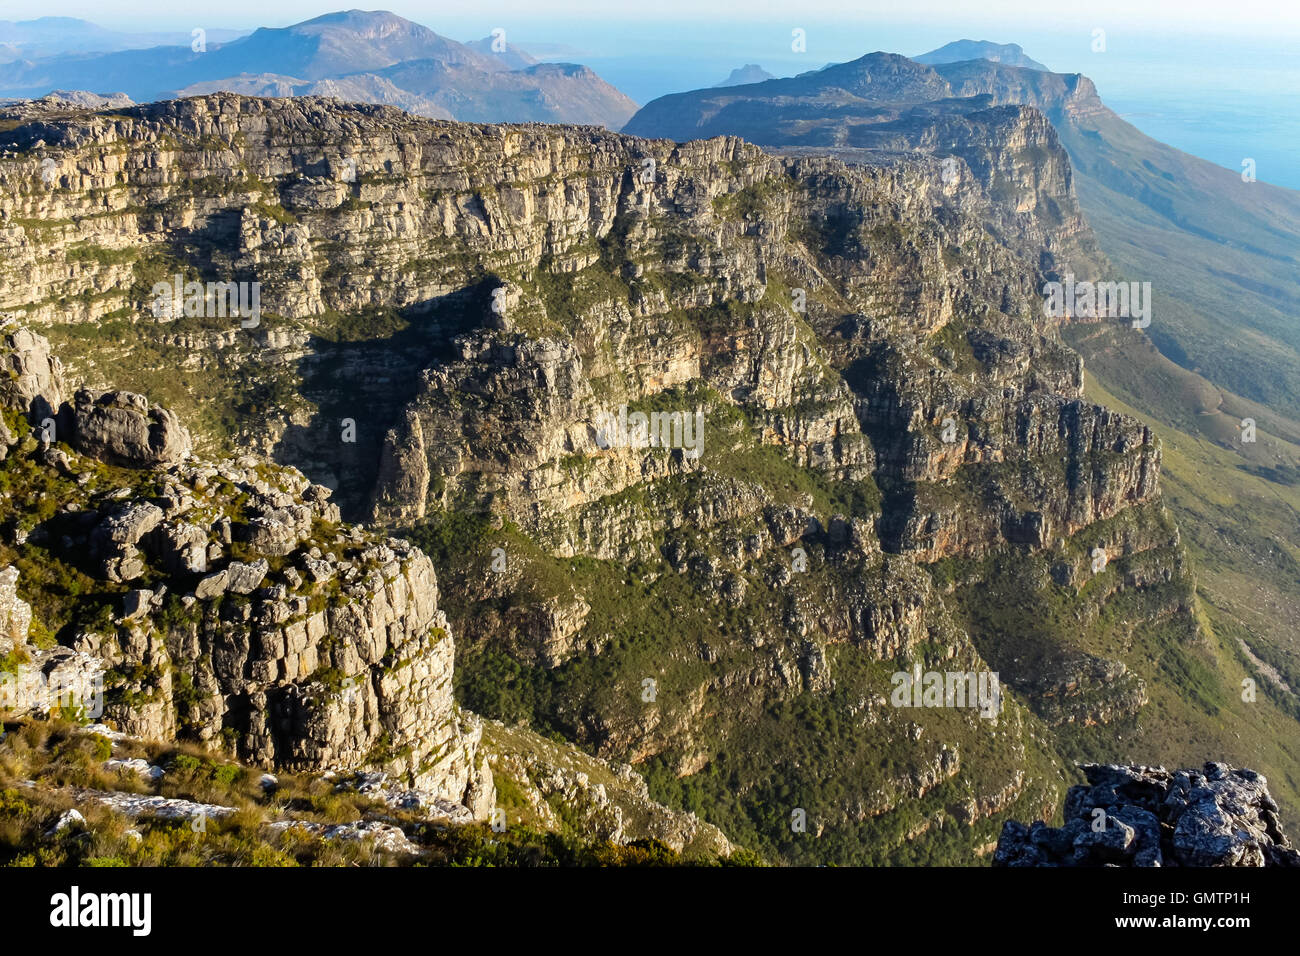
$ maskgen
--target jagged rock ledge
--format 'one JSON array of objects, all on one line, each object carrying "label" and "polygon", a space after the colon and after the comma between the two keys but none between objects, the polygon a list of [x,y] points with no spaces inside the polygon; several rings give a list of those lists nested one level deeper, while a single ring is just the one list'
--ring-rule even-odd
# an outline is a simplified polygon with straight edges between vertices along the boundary
[{"label": "jagged rock ledge", "polygon": [[1064,804],[1065,825],[1055,829],[1038,820],[1028,827],[1016,821],[1005,822],[993,860],[993,866],[1054,866],[1215,867],[1300,866],[1300,852],[1292,848],[1281,828],[1277,805],[1269,793],[1265,776],[1248,769],[1235,769],[1224,763],[1210,762],[1201,770],[1169,771],[1161,767],[1105,765],[1087,765],[1082,768],[1090,784],[1071,787]]},{"label": "jagged rock ledge", "polygon": [[[224,740],[240,759],[260,766],[325,771],[380,766],[452,803],[463,804],[472,818],[486,819],[495,798],[489,769],[476,750],[482,726],[457,708],[452,697],[453,645],[430,558],[406,542],[342,523],[327,491],[296,472],[249,456],[215,463],[192,457],[189,433],[171,412],[129,392],[97,393],[73,388],[45,338],[19,326],[0,336],[0,408],[9,415],[0,440],[14,495],[0,538],[19,555],[32,546],[44,549],[42,563],[85,582],[77,592],[102,607],[94,626],[65,627],[53,649],[27,642],[33,615],[18,593],[18,572],[0,566],[0,652],[11,656],[18,675],[9,708],[36,713],[49,709],[47,686],[84,688],[103,674],[102,713],[128,734],[159,740],[186,737],[208,743]],[[53,496],[60,503],[50,513],[34,514],[34,502]]]}]

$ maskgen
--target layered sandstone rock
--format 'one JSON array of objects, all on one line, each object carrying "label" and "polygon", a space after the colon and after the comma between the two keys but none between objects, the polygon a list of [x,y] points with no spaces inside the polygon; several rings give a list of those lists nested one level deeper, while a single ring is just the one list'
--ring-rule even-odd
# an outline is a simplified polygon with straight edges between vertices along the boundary
[{"label": "layered sandstone rock", "polygon": [[[60,452],[56,467],[46,463],[48,446],[31,435],[13,437],[10,465],[44,469],[62,481],[57,511],[32,529],[65,573],[83,573],[96,583],[84,597],[102,610],[94,628],[66,628],[67,645],[44,651],[26,644],[31,608],[17,596],[15,570],[0,571],[0,651],[25,648],[18,675],[61,687],[70,668],[84,670],[88,679],[103,674],[103,714],[126,733],[154,739],[188,738],[228,747],[241,759],[265,766],[320,771],[378,765],[412,786],[486,816],[491,808],[491,775],[476,749],[482,728],[476,718],[457,709],[452,696],[453,645],[430,558],[408,543],[343,524],[329,493],[297,472],[248,457],[212,463],[187,458],[188,436],[171,413],[130,392],[96,396],[78,392],[72,453]],[[60,376],[42,378],[31,369],[58,369],[43,338],[21,329],[8,337],[3,360],[22,385],[3,396],[5,407],[26,412],[33,397],[60,393]],[[100,461],[134,466],[135,485],[100,469]],[[17,689],[25,710],[50,709],[25,683]]]},{"label": "layered sandstone rock", "polygon": [[188,432],[173,413],[149,402],[144,396],[124,391],[99,394],[83,389],[76,393],[73,409],[74,442],[79,451],[91,457],[111,463],[131,467],[148,467],[175,463],[187,457],[191,450],[191,440]]},{"label": "layered sandstone rock", "polygon": [[[1136,626],[1176,618],[1193,632],[1189,579],[1158,497],[1159,445],[1141,424],[1085,400],[1081,364],[1041,308],[1043,275],[1089,253],[1059,145],[1033,110],[999,110],[961,120],[968,153],[954,179],[936,156],[861,149],[836,158],[769,154],[730,136],[679,144],[568,127],[463,126],[313,99],[282,102],[216,95],[27,125],[6,133],[0,176],[16,196],[0,247],[15,269],[0,275],[0,304],[41,323],[79,323],[125,314],[181,368],[251,401],[227,441],[263,452],[332,488],[343,515],[401,528],[443,523],[439,587],[473,675],[465,690],[514,708],[519,686],[545,688],[546,721],[603,758],[657,764],[665,775],[689,776],[764,744],[749,728],[799,704],[841,736],[817,744],[840,755],[846,790],[822,808],[819,826],[850,829],[912,808],[920,793],[944,792],[923,824],[977,827],[1020,801],[1046,801],[1055,775],[1014,769],[1056,760],[1015,695],[997,721],[881,707],[892,669],[996,670],[1048,723],[1087,726],[1128,719],[1148,702],[1142,683],[1109,658],[1080,656],[1066,641],[996,661],[1004,635],[967,625],[956,599],[1004,556],[1027,556],[1026,591],[1045,581],[1083,620],[1126,591]],[[142,622],[155,615],[153,566],[184,576],[203,622],[173,627],[177,647],[210,639],[247,677],[199,660],[178,697],[203,734],[245,726],[242,710],[218,716],[216,700],[244,681],[258,722],[246,745],[259,755],[276,751],[275,718],[295,728],[287,757],[389,746],[343,710],[316,721],[280,694],[316,648],[317,683],[333,693],[387,651],[350,656],[316,643],[290,651],[290,629],[325,610],[310,603],[343,579],[316,538],[317,505],[249,490],[246,473],[223,518],[198,506],[117,515],[155,500],[112,502],[95,573],[131,590],[121,614]],[[255,330],[213,316],[157,323],[148,310],[151,284],[173,278],[162,236],[189,278],[260,282],[264,318]],[[620,410],[703,415],[702,454],[609,440],[605,423]],[[806,773],[800,743],[750,764],[780,769],[736,785],[749,801],[774,779]],[[60,163],[55,189],[34,180],[47,153]],[[524,680],[501,690],[498,674],[517,665]],[[499,570],[492,546],[511,549]]]}]

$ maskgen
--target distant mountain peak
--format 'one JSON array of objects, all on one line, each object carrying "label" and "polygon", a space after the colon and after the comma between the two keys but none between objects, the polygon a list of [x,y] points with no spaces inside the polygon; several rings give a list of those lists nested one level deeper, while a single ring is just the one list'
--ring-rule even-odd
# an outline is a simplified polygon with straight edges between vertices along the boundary
[{"label": "distant mountain peak", "polygon": [[524,69],[537,63],[537,59],[527,52],[512,43],[506,42],[504,35],[499,39],[495,36],[490,35],[479,40],[466,42],[466,46],[480,53],[493,58],[501,63],[504,68],[512,70]]},{"label": "distant mountain peak", "polygon": [[368,11],[357,9],[343,11],[334,11],[295,24],[291,27],[303,27],[319,25],[334,25],[343,24],[353,28],[359,24],[372,25],[417,25],[410,21],[389,11]]},{"label": "distant mountain peak", "polygon": [[757,64],[746,64],[741,67],[733,69],[727,78],[712,87],[717,88],[744,85],[761,82],[777,78]]},{"label": "distant mountain peak", "polygon": [[983,40],[979,41],[965,39],[951,42],[937,49],[912,58],[916,62],[928,64],[942,64],[982,59],[1007,65],[1049,72],[1049,68],[1027,56],[1020,45],[1013,43],[1001,44]]},{"label": "distant mountain peak", "polygon": [[843,63],[834,64],[799,75],[796,79],[819,86],[832,85],[856,95],[867,95],[879,101],[914,102],[940,98],[949,94],[948,84],[933,68],[901,55],[877,51]]},{"label": "distant mountain peak", "polygon": [[[463,44],[391,12],[351,9],[328,13],[285,27],[265,27],[226,42],[210,42],[207,51],[198,56],[186,36],[183,43],[96,53],[60,53],[40,60],[15,55],[0,64],[0,96],[28,99],[56,88],[121,90],[138,102],[225,90],[253,96],[325,95],[347,100],[390,104],[422,115],[478,122],[566,122],[621,127],[636,110],[636,104],[588,68],[571,64],[541,64],[515,45],[504,45],[495,37]],[[4,24],[0,21],[0,42],[7,42]]]}]

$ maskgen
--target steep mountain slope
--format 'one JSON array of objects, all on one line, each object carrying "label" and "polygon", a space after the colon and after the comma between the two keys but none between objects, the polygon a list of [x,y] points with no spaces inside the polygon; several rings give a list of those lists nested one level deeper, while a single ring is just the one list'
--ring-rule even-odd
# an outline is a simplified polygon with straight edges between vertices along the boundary
[{"label": "steep mountain slope", "polygon": [[[50,864],[85,860],[84,840],[51,847],[51,823],[66,829],[66,811],[79,808],[105,824],[95,836],[100,858],[118,855],[137,863],[201,862],[167,857],[167,820],[238,818],[203,848],[178,846],[213,863],[304,860],[321,861],[318,849],[285,836],[284,827],[329,840],[370,841],[399,858],[472,860],[483,839],[473,832],[431,840],[430,825],[464,827],[491,818],[497,834],[523,826],[523,833],[498,839],[551,862],[583,852],[608,864],[637,858],[616,849],[646,839],[665,862],[726,858],[734,849],[718,829],[653,802],[636,774],[516,728],[492,727],[485,742],[483,721],[453,703],[453,644],[430,559],[408,543],[342,524],[327,491],[296,472],[252,457],[214,462],[191,458],[189,434],[172,413],[133,393],[74,390],[44,337],[6,321],[0,331],[0,630],[0,789],[4,793],[0,861],[17,853]],[[133,847],[114,814],[158,823],[164,846]],[[296,774],[294,783],[264,776],[257,785],[254,767]],[[66,725],[88,717],[106,720],[83,732]],[[561,835],[567,843],[538,842],[536,830]],[[39,744],[47,736],[60,745],[51,754]]]},{"label": "steep mountain slope", "polygon": [[1166,495],[1197,561],[1202,606],[1217,630],[1243,649],[1255,673],[1295,713],[1300,672],[1300,648],[1291,624],[1300,612],[1300,422],[1297,418],[1296,330],[1300,327],[1295,264],[1300,253],[1300,195],[1262,182],[1243,182],[1241,176],[1152,141],[1104,107],[1086,77],[1060,78],[984,64],[958,64],[945,72],[963,92],[993,92],[1001,102],[1034,101],[1051,117],[1076,168],[1081,202],[1117,275],[1153,279],[1159,299],[1152,325],[1144,334],[1103,325],[1077,325],[1066,333],[1114,403],[1156,426],[1166,445]]},{"label": "steep mountain slope", "polygon": [[[954,122],[994,103],[1027,105],[1050,119],[1070,157],[1079,200],[1106,256],[1074,271],[1080,276],[1151,281],[1155,309],[1150,327],[1139,332],[1115,322],[1074,322],[1062,329],[1066,340],[1082,354],[1107,403],[1143,418],[1165,439],[1167,497],[1201,569],[1199,604],[1229,657],[1240,656],[1252,679],[1268,686],[1287,712],[1295,714],[1294,686],[1300,655],[1291,624],[1300,605],[1300,511],[1294,494],[1300,466],[1300,424],[1295,417],[1296,353],[1297,194],[1239,176],[1152,141],[1108,111],[1085,76],[1045,73],[980,60],[936,65],[954,99],[899,106],[894,93],[848,97],[834,79],[809,87],[819,74],[742,89],[719,111],[715,90],[700,90],[677,99],[669,130],[705,122],[713,132],[735,125],[757,141],[802,154],[825,152],[851,159],[889,149],[896,125],[905,120],[913,148],[950,156],[969,156],[949,138]],[[1273,767],[1294,766],[1294,729],[1262,728],[1253,710],[1232,705],[1255,733],[1281,735]],[[628,126],[654,134],[662,101],[648,105]],[[1179,759],[1186,764],[1201,760],[1194,748]],[[1286,785],[1296,787],[1294,772],[1286,771]]]},{"label": "steep mountain slope", "polygon": [[[457,700],[484,715],[560,734],[597,756],[637,764],[653,797],[699,814],[739,843],[794,862],[971,862],[992,845],[1003,818],[1051,814],[1076,757],[1185,763],[1177,748],[1202,747],[1238,764],[1297,780],[1295,757],[1271,746],[1291,718],[1266,684],[1250,706],[1238,699],[1244,654],[1202,620],[1176,527],[1159,497],[1160,446],[1150,428],[1084,398],[1082,365],[1040,306],[1045,269],[1065,271],[1090,250],[1059,141],[1033,109],[1007,108],[966,138],[955,176],[934,157],[857,150],[858,166],[822,157],[775,157],[731,137],[677,145],[570,127],[471,127],[319,100],[263,101],[225,95],[26,123],[3,135],[0,181],[10,190],[0,305],[49,331],[75,373],[157,392],[201,426],[200,447],[260,448],[332,487],[344,511],[399,529],[432,557],[457,648]],[[185,280],[260,282],[262,312],[251,329],[230,316],[154,314],[155,283]],[[960,706],[901,706],[897,678],[914,670],[968,676],[987,693]],[[640,412],[669,424],[665,442],[649,447],[620,424]],[[900,87],[920,67],[895,64]]]},{"label": "steep mountain slope", "polygon": [[489,36],[479,40],[466,43],[467,47],[485,55],[491,56],[502,62],[505,68],[511,70],[519,70],[536,64],[538,60],[527,52],[512,44],[504,42],[504,37]]},{"label": "steep mountain slope", "polygon": [[[902,57],[877,53],[793,78],[720,90],[701,90],[667,96],[646,105],[624,128],[632,134],[686,139],[701,135],[737,135],[770,147],[921,149],[941,156],[955,153],[953,125],[969,122],[991,106],[1031,106],[1048,116],[1069,156],[1082,206],[1117,276],[1152,281],[1163,306],[1148,333],[1167,357],[1247,401],[1262,403],[1294,423],[1300,416],[1300,278],[1300,193],[1253,181],[1150,139],[1105,107],[1090,80],[1078,74],[1058,74],[981,58],[950,62],[959,53],[946,48],[916,59],[934,64],[909,68]],[[900,125],[907,130],[906,142],[896,142]]]},{"label": "steep mountain slope", "polygon": [[618,128],[635,110],[635,104],[586,68],[574,65],[523,63],[517,50],[495,53],[445,38],[424,27],[390,13],[353,10],[329,14],[285,28],[261,28],[247,37],[197,50],[187,46],[97,54],[58,55],[0,65],[0,89],[16,96],[40,96],[55,88],[125,91],[139,102],[169,95],[196,95],[221,90],[259,95],[325,95],[394,105],[439,118],[598,123]]},{"label": "steep mountain slope", "polygon": [[1087,77],[1041,73],[983,61],[936,66],[960,96],[991,94],[998,103],[1027,103],[1043,109],[1056,127],[1077,174],[1080,200],[1108,256],[1121,274],[1158,281],[1158,292],[1167,303],[1148,332],[1166,356],[1247,400],[1263,403],[1293,421],[1300,419],[1300,239],[1300,193],[1251,180],[1150,139],[1104,106]]},{"label": "steep mountain slope", "polygon": [[[457,120],[469,122],[517,122],[590,123],[618,129],[636,109],[635,103],[602,80],[595,72],[584,66],[564,63],[538,63],[510,71],[448,71],[441,61],[410,60],[381,71],[375,75],[401,89],[416,92]],[[388,101],[366,98],[374,103]]]}]

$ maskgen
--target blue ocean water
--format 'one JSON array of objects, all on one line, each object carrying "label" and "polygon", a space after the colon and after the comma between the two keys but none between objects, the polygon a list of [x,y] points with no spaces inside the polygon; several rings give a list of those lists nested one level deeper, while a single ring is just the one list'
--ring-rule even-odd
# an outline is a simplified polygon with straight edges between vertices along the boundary
[{"label": "blue ocean water", "polygon": [[1246,157],[1255,160],[1259,180],[1300,190],[1300,37],[1259,38],[1168,34],[1154,37],[1111,35],[1104,53],[1054,46],[1052,37],[1044,37],[1032,56],[1059,71],[1081,72],[1093,78],[1105,103],[1148,136],[1239,172]]}]

